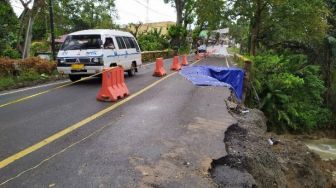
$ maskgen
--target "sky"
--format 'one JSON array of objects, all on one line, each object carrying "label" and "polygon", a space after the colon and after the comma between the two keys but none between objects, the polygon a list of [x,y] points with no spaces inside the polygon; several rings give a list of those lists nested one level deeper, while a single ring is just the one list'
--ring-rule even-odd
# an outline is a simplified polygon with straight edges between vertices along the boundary
[{"label": "sky", "polygon": [[[171,4],[165,4],[163,0],[115,0],[116,7],[117,13],[116,23],[121,24],[144,22],[143,23],[149,22],[172,21],[176,22],[176,13],[175,8],[171,7]],[[19,0],[10,0],[13,8],[16,14],[20,15],[23,10],[23,8]],[[147,15],[147,6],[148,8],[148,18]]]},{"label": "sky", "polygon": [[[147,21],[149,22],[170,21],[176,21],[176,13],[175,8],[171,7],[171,4],[166,4],[165,5],[164,0],[116,0],[116,7],[119,19],[117,21],[118,24],[126,24],[131,22],[136,23],[140,21],[146,23]],[[148,20],[147,19],[147,6],[148,8]],[[148,3],[148,7],[147,5],[147,1]]]}]

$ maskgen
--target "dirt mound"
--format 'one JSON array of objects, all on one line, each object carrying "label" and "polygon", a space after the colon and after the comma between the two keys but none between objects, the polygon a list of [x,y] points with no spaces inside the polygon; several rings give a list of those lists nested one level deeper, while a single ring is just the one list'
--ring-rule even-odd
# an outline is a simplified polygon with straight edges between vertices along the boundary
[{"label": "dirt mound", "polygon": [[262,112],[255,110],[251,110],[247,115],[234,115],[238,122],[227,129],[224,140],[228,155],[222,158],[213,161],[210,172],[215,181],[222,187],[298,187],[319,187],[323,188],[328,187],[333,187],[336,185],[332,178],[332,173],[324,166],[331,166],[324,163],[317,155],[313,153],[304,145],[301,142],[289,140],[281,140],[280,144],[271,146],[268,142],[268,138],[266,132],[266,120]]}]

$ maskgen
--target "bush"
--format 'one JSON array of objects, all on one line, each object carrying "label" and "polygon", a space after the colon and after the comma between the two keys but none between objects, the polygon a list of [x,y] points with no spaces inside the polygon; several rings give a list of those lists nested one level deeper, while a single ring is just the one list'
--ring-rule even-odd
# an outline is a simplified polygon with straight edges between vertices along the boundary
[{"label": "bush", "polygon": [[16,60],[8,58],[0,58],[0,76],[4,77],[6,76],[10,76],[14,74],[15,70],[15,65],[14,67]]},{"label": "bush", "polygon": [[46,42],[33,42],[31,46],[30,53],[33,56],[35,56],[37,52],[46,52],[50,51],[49,46]]},{"label": "bush", "polygon": [[36,57],[33,57],[18,61],[18,66],[21,72],[28,72],[31,70],[33,70],[40,74],[44,73],[48,74],[52,74],[53,72],[56,68],[56,63],[54,62],[50,62],[47,60]]},{"label": "bush", "polygon": [[2,56],[5,57],[16,59],[21,57],[21,54],[16,50],[12,48],[7,48],[2,52]]},{"label": "bush", "polygon": [[7,89],[12,87],[18,85],[18,83],[23,83],[32,81],[37,80],[42,80],[54,73],[56,66],[56,62],[50,62],[47,60],[41,59],[37,57],[28,58],[23,60],[17,60],[6,58],[0,58],[0,90]]},{"label": "bush", "polygon": [[170,40],[170,44],[171,48],[177,51],[186,41],[185,42],[188,33],[186,29],[185,28],[181,26],[174,25],[170,27],[169,26],[168,32],[168,36]]},{"label": "bush", "polygon": [[141,50],[145,51],[149,51],[162,50],[166,49],[169,47],[169,43],[165,36],[163,35],[161,35],[161,30],[154,29],[146,33],[139,36],[138,39],[138,40]]},{"label": "bush", "polygon": [[323,81],[320,77],[320,67],[315,65],[310,65],[308,64],[305,56],[301,55],[280,56],[274,55],[263,55],[252,58],[254,62],[253,73],[254,80],[252,80],[261,99],[261,103],[260,107],[268,118],[269,129],[274,129],[278,131],[290,130],[291,131],[308,131],[325,126],[331,117],[330,111],[323,104],[323,95],[326,89]]},{"label": "bush", "polygon": [[191,45],[186,43],[186,44],[181,45],[181,46],[178,50],[178,54],[182,55],[186,54],[190,54],[191,49]]},{"label": "bush", "polygon": [[31,57],[33,58],[29,58],[22,60],[17,60],[6,58],[0,58],[0,76],[14,76],[14,73],[17,72],[20,74],[25,74],[23,73],[34,71],[39,74],[44,74],[42,73],[49,74],[49,75],[53,73],[56,68],[56,63],[54,62],[50,62],[47,60],[42,59],[37,57]]}]

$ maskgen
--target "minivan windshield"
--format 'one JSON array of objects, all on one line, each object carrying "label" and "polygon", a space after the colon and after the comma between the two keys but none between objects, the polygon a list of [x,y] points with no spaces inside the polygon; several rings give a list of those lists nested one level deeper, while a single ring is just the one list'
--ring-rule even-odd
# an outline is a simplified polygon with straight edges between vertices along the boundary
[{"label": "minivan windshield", "polygon": [[101,37],[100,35],[69,35],[65,40],[63,44],[62,45],[61,50],[74,50],[93,49],[100,49],[102,44]]}]

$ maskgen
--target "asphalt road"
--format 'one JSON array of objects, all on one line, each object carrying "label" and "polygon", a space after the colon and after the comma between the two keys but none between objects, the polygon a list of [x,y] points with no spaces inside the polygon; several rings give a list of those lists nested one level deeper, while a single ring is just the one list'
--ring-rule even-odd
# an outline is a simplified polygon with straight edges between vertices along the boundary
[{"label": "asphalt road", "polygon": [[[158,185],[172,187],[202,187],[211,185],[211,181],[207,177],[207,171],[210,166],[211,160],[225,155],[225,147],[222,141],[225,129],[235,121],[227,112],[224,99],[228,97],[230,91],[226,88],[204,87],[196,87],[177,73],[148,89],[142,90],[147,86],[161,79],[152,76],[154,64],[142,67],[136,76],[124,78],[131,94],[144,91],[125,103],[97,118],[93,119],[81,127],[38,149],[0,169],[0,187],[145,187]],[[0,108],[0,161],[21,151],[60,131],[65,129],[100,111],[116,103],[100,102],[95,99],[101,84],[99,79],[94,78],[51,91],[29,99],[5,106]],[[14,100],[54,88],[66,83],[62,82],[23,91],[0,92],[0,105],[5,104]],[[226,58],[207,58],[197,64],[203,64],[227,66]],[[166,71],[170,74],[169,67],[172,60],[168,58],[165,62]]]}]

